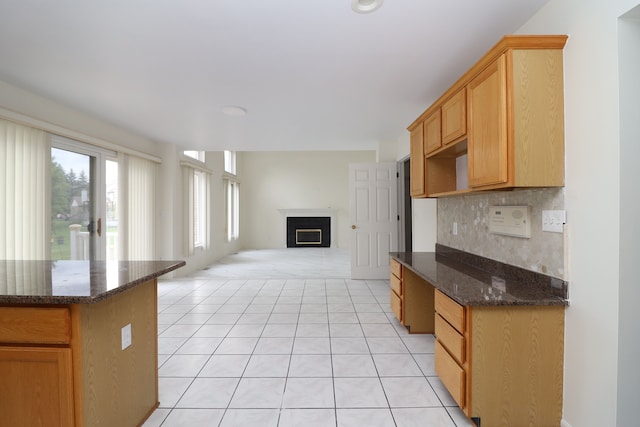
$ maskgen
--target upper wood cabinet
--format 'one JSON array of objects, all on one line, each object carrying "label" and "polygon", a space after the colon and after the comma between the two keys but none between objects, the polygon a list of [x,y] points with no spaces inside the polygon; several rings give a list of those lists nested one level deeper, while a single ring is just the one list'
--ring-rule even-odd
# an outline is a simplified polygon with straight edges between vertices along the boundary
[{"label": "upper wood cabinet", "polygon": [[438,149],[442,146],[441,129],[441,111],[442,110],[438,109],[429,116],[424,120],[424,136],[425,154],[428,154]]},{"label": "upper wood cabinet", "polygon": [[463,87],[444,103],[441,108],[442,124],[442,144],[446,145],[467,134],[466,89]]},{"label": "upper wood cabinet", "polygon": [[507,116],[506,73],[505,57],[501,56],[478,76],[472,80],[468,87],[469,91],[469,116],[471,121],[469,140],[474,142],[468,146],[469,154],[469,182],[471,186],[488,185],[506,183],[508,179],[507,172]]},{"label": "upper wood cabinet", "polygon": [[521,187],[551,187],[564,185],[564,133],[562,65],[562,51],[551,49],[511,49],[499,57],[469,83],[468,90],[469,121],[470,125],[468,136],[469,162],[469,183],[472,188],[485,189]]},{"label": "upper wood cabinet", "polygon": [[[564,185],[564,115],[562,53],[567,37],[563,35],[542,36],[505,36],[418,118],[408,128],[411,132],[419,126],[423,127],[425,146],[421,159],[416,159],[422,166],[425,197],[449,196],[473,191],[527,187],[551,187]],[[436,134],[436,122],[440,138],[429,137]]]},{"label": "upper wood cabinet", "polygon": [[416,125],[410,132],[410,193],[411,197],[426,197],[425,186],[425,166],[424,147],[423,124],[422,122]]}]

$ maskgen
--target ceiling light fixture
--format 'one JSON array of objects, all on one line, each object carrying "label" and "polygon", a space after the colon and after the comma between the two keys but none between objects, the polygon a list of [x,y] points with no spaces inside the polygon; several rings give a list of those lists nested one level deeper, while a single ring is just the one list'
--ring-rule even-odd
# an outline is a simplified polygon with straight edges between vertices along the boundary
[{"label": "ceiling light fixture", "polygon": [[222,113],[228,116],[237,117],[241,117],[246,115],[247,114],[247,110],[245,108],[237,106],[224,106],[220,109]]},{"label": "ceiling light fixture", "polygon": [[358,13],[369,13],[374,11],[381,7],[383,3],[383,0],[352,0],[352,10]]}]

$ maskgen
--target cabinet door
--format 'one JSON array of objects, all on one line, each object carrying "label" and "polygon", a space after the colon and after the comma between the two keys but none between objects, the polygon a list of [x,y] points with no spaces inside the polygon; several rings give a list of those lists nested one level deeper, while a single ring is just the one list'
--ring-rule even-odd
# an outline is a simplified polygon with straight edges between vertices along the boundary
[{"label": "cabinet door", "polygon": [[421,122],[416,128],[411,131],[410,138],[410,193],[411,197],[425,197],[425,160],[423,142],[423,125]]},{"label": "cabinet door", "polygon": [[73,391],[72,378],[71,349],[64,348],[13,347],[0,347],[0,426],[53,426],[68,427],[74,425]]},{"label": "cabinet door", "polygon": [[468,138],[469,170],[469,183],[471,187],[477,187],[507,183],[508,177],[507,105],[506,56],[502,55],[469,83],[468,89],[469,127]]},{"label": "cabinet door", "polygon": [[466,88],[463,88],[454,95],[442,105],[441,109],[442,113],[442,144],[446,145],[465,135],[467,131],[466,102]]},{"label": "cabinet door", "polygon": [[425,119],[424,124],[425,154],[428,154],[436,150],[442,146],[441,135],[441,110],[437,109],[434,113],[432,113],[429,117]]}]

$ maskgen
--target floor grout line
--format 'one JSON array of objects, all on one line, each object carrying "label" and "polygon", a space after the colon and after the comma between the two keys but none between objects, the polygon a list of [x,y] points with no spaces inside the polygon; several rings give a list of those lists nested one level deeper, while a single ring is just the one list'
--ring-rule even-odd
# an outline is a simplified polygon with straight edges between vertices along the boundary
[{"label": "floor grout line", "polygon": [[[276,414],[274,425],[283,427],[290,417],[325,414],[325,418],[310,426],[325,426],[326,413],[318,408],[284,408],[285,402],[296,397],[287,394],[289,386],[304,384],[305,379],[316,378],[331,385],[333,407],[323,408],[331,410],[330,425],[335,427],[360,424],[343,424],[350,419],[363,421],[368,416],[379,416],[382,410],[386,411],[389,425],[402,426],[402,422],[414,416],[416,421],[424,425],[426,415],[436,420],[428,426],[456,427],[455,420],[429,379],[423,363],[425,359],[418,359],[428,340],[417,348],[414,340],[409,341],[385,306],[384,301],[389,288],[388,281],[357,281],[345,278],[337,279],[300,278],[282,279],[268,278],[252,279],[232,277],[227,280],[199,277],[177,279],[159,283],[158,302],[159,312],[167,315],[166,319],[176,318],[168,325],[159,326],[159,337],[165,332],[180,334],[180,325],[186,331],[192,329],[187,325],[197,325],[188,337],[179,345],[170,351],[160,368],[176,355],[207,356],[196,374],[170,408],[164,407],[157,417],[162,418],[157,424],[147,423],[143,427],[190,425],[198,426],[197,422],[189,424],[184,419],[202,417],[208,414],[219,418],[221,427],[227,418],[233,416],[264,414],[261,425],[268,425],[268,413]],[[237,380],[224,408],[202,408],[184,409],[177,406],[198,378],[236,378]],[[250,349],[245,350],[247,358],[239,377],[203,377],[204,371],[216,355],[234,355],[216,353],[228,338],[255,339]],[[269,382],[252,380],[283,380],[279,408],[268,409],[252,408],[236,408],[233,403],[244,379],[249,384],[265,384]],[[336,379],[345,386],[366,378],[377,379],[378,387],[387,404],[383,407],[349,407],[347,402],[339,402]],[[406,382],[409,378],[422,378],[440,406],[421,406],[393,407],[389,393],[397,393],[393,389],[385,388],[385,381],[395,384]],[[293,363],[303,360],[305,356],[324,356],[328,360],[330,377],[320,376],[292,376]],[[350,363],[350,356],[367,356],[375,376],[335,377],[345,373],[336,371],[337,363]],[[389,376],[380,370],[390,354],[402,355],[415,366],[412,376]],[[259,372],[251,372],[252,376],[247,376],[249,367],[253,370],[272,356],[287,356],[285,376],[261,376]],[[206,325],[230,326],[223,337],[198,337],[194,336]],[[280,298],[298,297],[296,316],[272,316],[276,314],[287,314],[291,307],[278,306]],[[381,353],[380,344],[391,343],[385,338],[395,338],[403,347],[404,353]],[[291,348],[282,353],[268,346],[275,343],[268,338],[290,338]],[[202,314],[197,307],[214,301],[218,304],[208,316],[188,316],[192,314]],[[321,343],[315,339],[327,340],[329,346],[319,353],[308,353],[312,348],[302,346]],[[209,349],[200,348],[196,338],[208,338],[217,343]],[[343,345],[350,340],[362,343],[364,353],[354,347],[340,349],[335,345]],[[172,307],[176,310],[187,310],[179,316],[171,316]],[[352,325],[356,325],[360,335],[352,338]],[[259,329],[255,337],[230,335],[252,335],[252,327]],[[279,325],[296,325],[291,328],[275,328]],[[272,320],[296,321],[292,323],[270,322]],[[215,318],[215,314],[229,314],[227,320],[222,316]],[[298,349],[295,342],[300,338],[310,338],[298,342]],[[350,332],[341,334],[341,326]],[[278,336],[282,333],[294,335],[290,337]],[[232,323],[215,323],[233,319]],[[181,354],[181,350],[195,352]],[[340,315],[347,312],[353,316]],[[210,351],[204,355],[197,352]],[[305,375],[302,371],[295,375]]]}]

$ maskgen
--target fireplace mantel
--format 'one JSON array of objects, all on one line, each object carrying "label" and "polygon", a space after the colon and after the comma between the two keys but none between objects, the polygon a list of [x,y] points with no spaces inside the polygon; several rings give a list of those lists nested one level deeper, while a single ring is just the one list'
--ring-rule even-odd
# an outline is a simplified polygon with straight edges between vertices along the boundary
[{"label": "fireplace mantel", "polygon": [[282,226],[282,238],[281,247],[287,248],[287,242],[286,217],[331,217],[331,248],[337,247],[337,216],[338,210],[331,208],[292,208],[288,209],[277,209],[283,215]]}]

